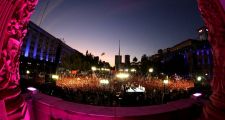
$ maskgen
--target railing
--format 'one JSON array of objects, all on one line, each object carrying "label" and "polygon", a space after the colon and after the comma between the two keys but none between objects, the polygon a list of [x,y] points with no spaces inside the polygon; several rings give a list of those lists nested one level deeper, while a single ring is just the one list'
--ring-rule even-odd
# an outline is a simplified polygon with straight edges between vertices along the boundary
[{"label": "railing", "polygon": [[65,101],[59,98],[54,97],[39,93],[37,94],[32,96],[32,102],[30,102],[29,106],[33,106],[29,108],[32,108],[34,116],[31,116],[36,120],[48,120],[52,119],[63,120],[115,120],[156,120],[154,119],[161,120],[192,120],[198,118],[201,112],[202,106],[198,104],[196,104],[197,100],[191,98],[189,99],[184,99],[176,101],[161,105],[146,106],[138,107],[112,107],[96,106],[81,104],[74,103]]}]

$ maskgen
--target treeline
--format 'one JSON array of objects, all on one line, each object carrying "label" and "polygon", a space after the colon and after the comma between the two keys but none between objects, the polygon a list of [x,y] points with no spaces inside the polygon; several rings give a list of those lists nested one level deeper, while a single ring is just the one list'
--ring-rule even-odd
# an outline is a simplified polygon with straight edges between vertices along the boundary
[{"label": "treeline", "polygon": [[108,63],[104,61],[99,60],[99,58],[94,56],[90,53],[89,54],[87,50],[86,55],[75,53],[68,55],[63,55],[62,60],[61,58],[61,63],[60,67],[71,70],[90,71],[88,70],[90,70],[92,66],[101,67],[110,67],[109,63]]},{"label": "treeline", "polygon": [[162,54],[157,57],[153,58],[152,56],[147,56],[145,53],[141,58],[140,62],[139,60],[138,62],[136,56],[133,60],[133,66],[130,67],[136,68],[138,72],[144,75],[149,73],[149,68],[153,68],[154,70],[155,71],[151,74],[157,74],[164,73],[169,75],[170,73],[171,75],[176,73],[181,75],[185,75],[188,74],[189,70],[188,69],[188,65],[185,60],[183,56],[178,54],[174,54],[174,55],[169,57]]}]

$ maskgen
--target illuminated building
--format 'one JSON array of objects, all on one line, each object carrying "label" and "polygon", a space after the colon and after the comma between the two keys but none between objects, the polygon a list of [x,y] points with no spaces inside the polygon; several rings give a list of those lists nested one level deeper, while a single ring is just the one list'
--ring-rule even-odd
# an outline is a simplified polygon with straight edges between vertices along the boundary
[{"label": "illuminated building", "polygon": [[211,47],[207,39],[207,28],[203,27],[199,29],[198,28],[199,36],[199,40],[192,39],[188,39],[170,48],[165,49],[163,50],[159,50],[158,54],[153,55],[149,58],[152,64],[154,64],[158,70],[158,72],[163,72],[168,74],[172,74],[176,73],[184,75],[203,75],[207,74],[206,78],[207,77],[212,77],[213,58],[212,57]]},{"label": "illuminated building", "polygon": [[29,22],[28,27],[28,32],[25,38],[21,49],[21,55],[20,60],[21,62],[20,67],[24,69],[20,69],[21,74],[23,75],[27,69],[31,71],[31,73],[41,73],[39,72],[53,73],[55,72],[58,65],[61,61],[61,58],[65,55],[69,55],[74,53],[82,55],[81,54],[81,53],[67,45],[65,42],[55,37],[37,25],[32,22]]}]

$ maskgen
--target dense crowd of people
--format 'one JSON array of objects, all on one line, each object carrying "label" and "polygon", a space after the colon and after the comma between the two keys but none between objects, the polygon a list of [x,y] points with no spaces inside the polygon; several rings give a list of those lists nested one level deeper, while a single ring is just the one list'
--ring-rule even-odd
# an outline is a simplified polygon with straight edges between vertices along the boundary
[{"label": "dense crowd of people", "polygon": [[[167,78],[169,79],[168,84],[164,84],[162,79],[155,77],[132,75],[129,78],[122,80],[117,79],[119,78],[113,77],[102,78],[91,75],[90,76],[86,75],[87,76],[65,77],[61,78],[56,81],[56,86],[47,84],[44,86],[42,85],[40,89],[42,92],[62,98],[66,100],[75,102],[80,103],[96,105],[107,106],[140,106],[149,105],[160,104],[179,99],[186,98],[190,96],[192,92],[191,91],[194,86],[194,82],[192,80],[182,79],[183,78],[176,79],[172,77]],[[141,92],[128,92],[127,89],[134,89],[141,86],[145,90]],[[101,80],[108,80],[109,82],[108,84],[104,84],[99,81]]]}]

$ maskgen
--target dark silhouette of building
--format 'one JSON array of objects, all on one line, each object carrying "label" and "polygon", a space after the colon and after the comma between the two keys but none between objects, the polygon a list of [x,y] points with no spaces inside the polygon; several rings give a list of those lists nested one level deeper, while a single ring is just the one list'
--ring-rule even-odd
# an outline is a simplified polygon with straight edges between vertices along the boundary
[{"label": "dark silhouette of building", "polygon": [[125,66],[128,67],[130,66],[130,55],[125,55]]},{"label": "dark silhouette of building", "polygon": [[122,56],[120,55],[116,55],[115,58],[115,69],[118,70],[119,70],[122,63]]}]

